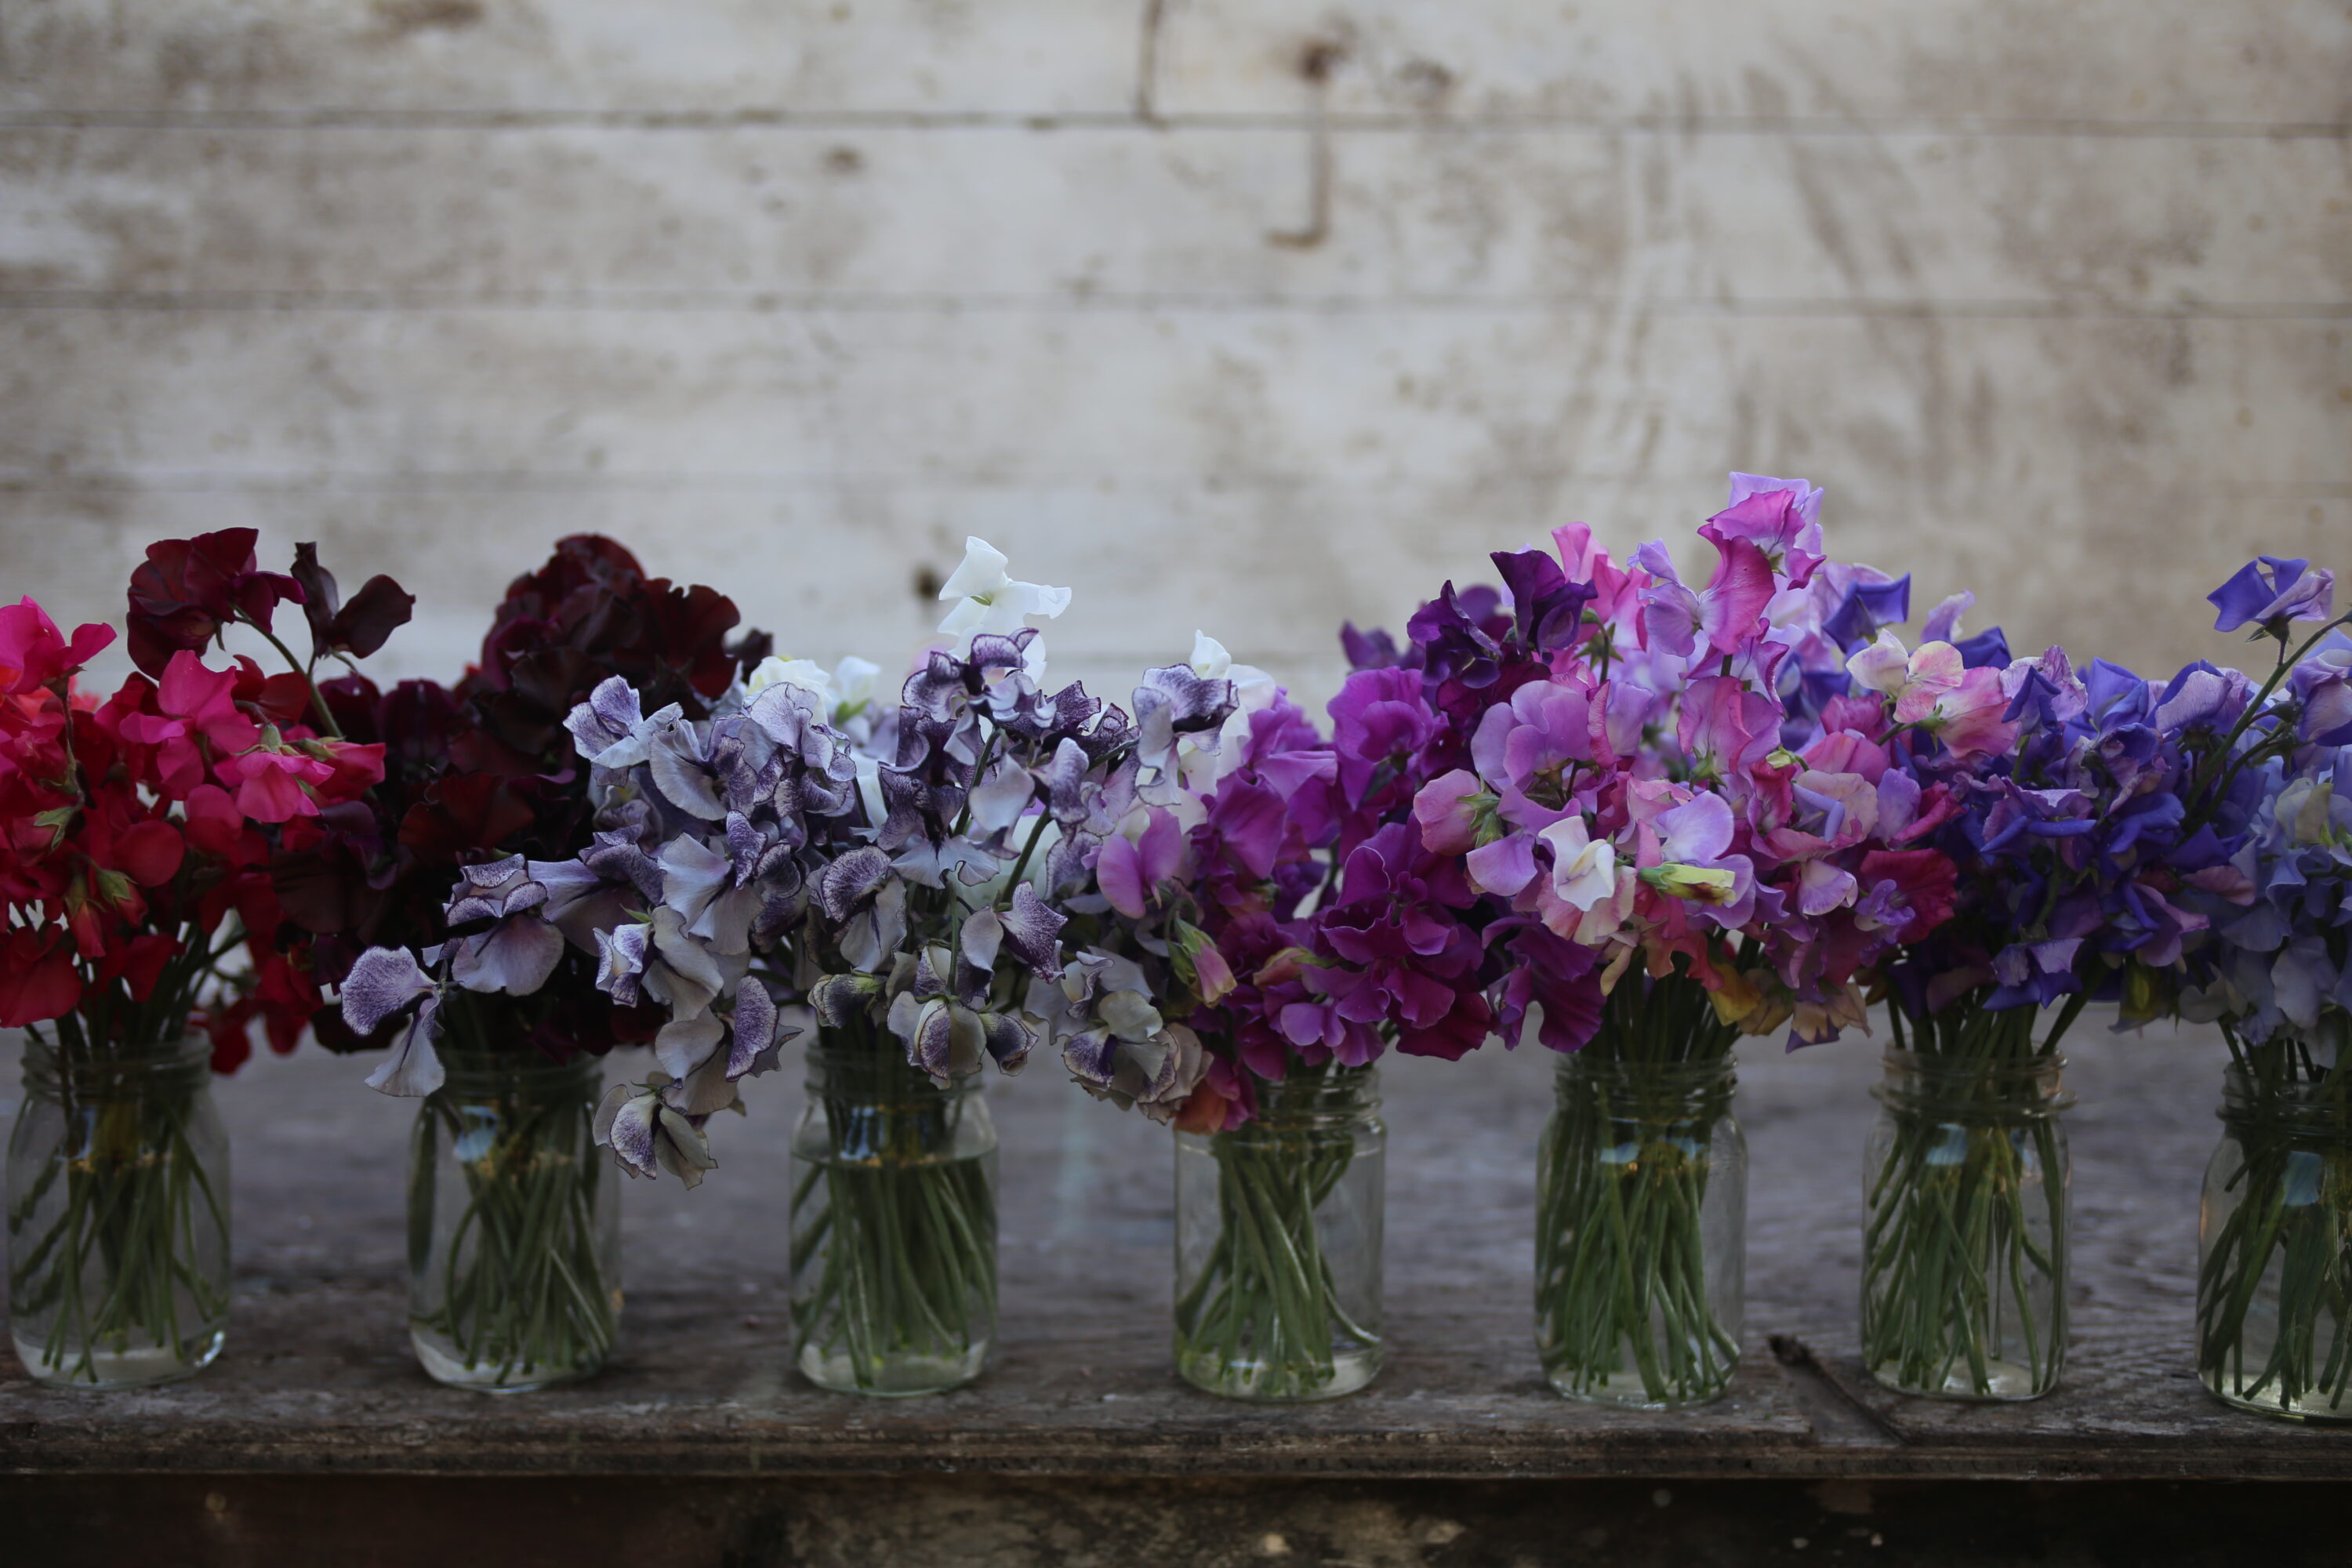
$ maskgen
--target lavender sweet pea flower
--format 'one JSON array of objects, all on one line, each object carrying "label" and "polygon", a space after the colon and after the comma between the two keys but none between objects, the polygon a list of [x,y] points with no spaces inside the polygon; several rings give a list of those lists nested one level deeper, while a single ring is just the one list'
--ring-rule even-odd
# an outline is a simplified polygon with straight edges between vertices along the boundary
[{"label": "lavender sweet pea flower", "polygon": [[2229,632],[2251,622],[2269,627],[2272,623],[2294,620],[2327,620],[2331,615],[2334,580],[2331,571],[2312,568],[2306,560],[2264,556],[2250,563],[2206,597],[2217,609],[2216,631]]},{"label": "lavender sweet pea flower", "polygon": [[672,1082],[665,1074],[654,1073],[646,1086],[614,1085],[600,1104],[593,1122],[595,1142],[611,1149],[622,1168],[633,1176],[653,1177],[667,1169],[690,1189],[699,1184],[705,1172],[717,1167],[698,1118],[676,1110],[664,1101],[663,1091]]},{"label": "lavender sweet pea flower", "polygon": [[457,984],[475,992],[530,995],[542,988],[562,956],[565,940],[557,928],[538,912],[549,900],[550,889],[532,877],[522,856],[516,855],[496,862],[464,867],[456,894],[445,910],[445,921],[453,929],[485,920],[496,922],[487,931],[457,937],[449,945],[450,976]]},{"label": "lavender sweet pea flower", "polygon": [[396,1097],[424,1097],[441,1088],[446,1073],[431,1043],[438,1033],[439,990],[406,950],[371,948],[355,963],[341,986],[341,1012],[346,1026],[361,1036],[371,1035],[387,1020],[414,1008],[390,1055],[365,1080],[369,1088]]},{"label": "lavender sweet pea flower", "polygon": [[605,772],[619,773],[646,761],[650,740],[679,721],[683,712],[676,703],[667,706],[649,718],[642,715],[639,697],[624,678],[614,675],[597,684],[588,700],[574,707],[565,721],[580,754]]},{"label": "lavender sweet pea flower", "polygon": [[2307,743],[2326,747],[2352,746],[2352,638],[2340,632],[2333,633],[2298,664],[2290,675],[2290,690],[2300,709],[2297,723],[2297,736]]}]

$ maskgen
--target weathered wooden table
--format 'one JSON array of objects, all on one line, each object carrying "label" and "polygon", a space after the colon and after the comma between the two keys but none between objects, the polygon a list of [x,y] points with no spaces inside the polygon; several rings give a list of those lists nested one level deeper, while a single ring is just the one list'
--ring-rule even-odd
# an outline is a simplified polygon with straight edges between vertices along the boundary
[{"label": "weathered wooden table", "polygon": [[[1389,1367],[1368,1392],[1322,1406],[1268,1410],[1219,1402],[1182,1386],[1169,1371],[1170,1163],[1165,1131],[1086,1099],[1046,1063],[991,1089],[1003,1139],[1003,1352],[979,1386],[944,1397],[889,1404],[819,1393],[789,1367],[784,1319],[784,1139],[799,1103],[797,1065],[754,1086],[754,1117],[714,1126],[722,1168],[698,1192],[641,1183],[626,1191],[627,1323],[614,1367],[583,1387],[498,1399],[434,1386],[410,1358],[403,1320],[402,1168],[410,1109],[361,1088],[362,1065],[317,1053],[257,1062],[218,1091],[235,1138],[237,1300],[227,1351],[202,1378],[156,1392],[97,1397],[42,1391],[0,1359],[0,1540],[65,1554],[4,1561],[404,1563],[414,1553],[504,1563],[1329,1563],[1505,1564],[1869,1553],[1878,1560],[2345,1561],[2333,1487],[2195,1488],[2212,1481],[2335,1482],[2352,1477],[2352,1435],[2241,1416],[2207,1398],[2190,1372],[2197,1183],[2214,1138],[2220,1045],[2200,1036],[2110,1037],[2093,1017],[2074,1042],[2074,1334],[2063,1389],[2034,1405],[1977,1408],[1895,1397],[1861,1376],[1854,1352],[1859,1158],[1874,1047],[1745,1051],[1738,1110],[1751,1142],[1748,1357],[1729,1398],[1671,1416],[1598,1411],[1559,1400],[1539,1380],[1529,1328],[1532,1147],[1550,1100],[1549,1057],[1490,1049],[1458,1065],[1390,1058]],[[0,1103],[16,1095],[13,1052],[0,1062]]]}]

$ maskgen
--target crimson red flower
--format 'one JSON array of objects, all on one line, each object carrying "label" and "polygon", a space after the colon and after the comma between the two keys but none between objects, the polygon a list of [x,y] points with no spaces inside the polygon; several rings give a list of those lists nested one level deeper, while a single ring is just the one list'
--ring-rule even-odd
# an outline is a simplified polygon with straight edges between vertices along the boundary
[{"label": "crimson red flower", "polygon": [[69,643],[39,605],[28,596],[15,605],[0,606],[0,694],[18,694],[44,688],[78,671],[115,639],[113,628],[99,622],[79,626]]},{"label": "crimson red flower", "polygon": [[69,933],[58,926],[39,929],[18,927],[9,931],[0,945],[0,1027],[21,1027],[62,1016],[75,1007],[81,998],[81,978],[75,965],[75,947]]}]

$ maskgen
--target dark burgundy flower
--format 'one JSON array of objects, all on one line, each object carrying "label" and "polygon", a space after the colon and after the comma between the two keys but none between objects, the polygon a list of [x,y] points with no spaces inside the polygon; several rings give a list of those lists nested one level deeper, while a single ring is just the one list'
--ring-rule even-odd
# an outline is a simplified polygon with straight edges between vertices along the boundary
[{"label": "dark burgundy flower", "polygon": [[268,631],[278,603],[304,603],[305,590],[292,576],[258,571],[255,552],[256,531],[240,527],[186,539],[160,541],[148,546],[145,563],[133,572],[129,591],[129,648],[136,667],[158,679],[173,652],[201,650],[217,636],[222,626],[241,618]]},{"label": "dark burgundy flower", "polygon": [[336,579],[318,562],[315,542],[298,543],[292,575],[303,589],[302,604],[312,636],[312,656],[314,660],[340,651],[364,658],[383,647],[394,630],[410,620],[415,600],[391,577],[381,574],[371,577],[347,605],[341,602]]}]

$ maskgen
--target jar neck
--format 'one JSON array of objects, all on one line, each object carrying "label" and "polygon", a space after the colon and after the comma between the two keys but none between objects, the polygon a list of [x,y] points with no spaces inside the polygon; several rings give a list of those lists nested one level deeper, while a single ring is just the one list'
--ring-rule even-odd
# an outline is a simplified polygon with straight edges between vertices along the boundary
[{"label": "jar neck", "polygon": [[1564,1110],[1597,1106],[1612,1118],[1646,1121],[1712,1121],[1728,1111],[1737,1089],[1736,1066],[1729,1058],[1695,1063],[1631,1061],[1580,1051],[1560,1056],[1554,1074],[1558,1101]]},{"label": "jar neck", "polygon": [[1256,1113],[1244,1130],[1254,1127],[1273,1130],[1307,1130],[1360,1124],[1376,1114],[1381,1103],[1377,1067],[1370,1065],[1349,1068],[1332,1061],[1310,1067],[1293,1063],[1282,1080],[1258,1080],[1255,1085]]},{"label": "jar neck", "polygon": [[168,1095],[187,1096],[209,1088],[212,1045],[202,1033],[193,1033],[179,1040],[142,1049],[90,1055],[28,1038],[23,1051],[23,1080],[27,1096],[51,1101],[65,1100],[89,1100]]},{"label": "jar neck", "polygon": [[805,1052],[806,1087],[811,1098],[877,1105],[932,1105],[963,1099],[982,1092],[980,1074],[972,1073],[940,1085],[927,1071],[908,1062],[903,1044],[887,1030],[820,1027]]},{"label": "jar neck", "polygon": [[1889,1048],[1884,1053],[1882,1079],[1870,1092],[1885,1105],[1896,1112],[1963,1120],[2032,1120],[2052,1117],[2072,1107],[2076,1098],[2062,1082],[2066,1058],[2053,1052],[2036,1056],[1962,1057]]},{"label": "jar neck", "polygon": [[596,1099],[604,1080],[602,1058],[586,1054],[559,1064],[532,1049],[478,1052],[444,1047],[438,1053],[446,1073],[438,1096],[462,1103],[504,1100],[543,1103],[581,1097]]},{"label": "jar neck", "polygon": [[2234,1064],[2225,1070],[2220,1117],[2233,1132],[2242,1135],[2268,1135],[2337,1142],[2352,1142],[2352,1076],[2332,1070],[2325,1078],[2282,1080],[2255,1075]]}]

